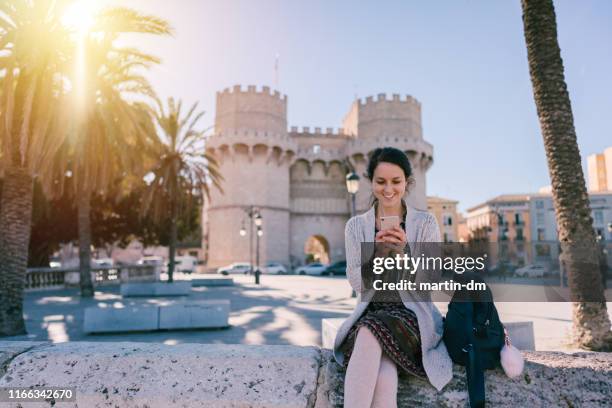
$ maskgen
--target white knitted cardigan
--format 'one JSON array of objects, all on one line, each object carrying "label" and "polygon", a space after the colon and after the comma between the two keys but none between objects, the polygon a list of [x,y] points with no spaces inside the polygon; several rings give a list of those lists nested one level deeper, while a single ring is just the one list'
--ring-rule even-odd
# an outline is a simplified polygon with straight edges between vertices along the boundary
[{"label": "white knitted cardigan", "polygon": [[[399,292],[405,307],[413,311],[417,317],[421,339],[423,365],[430,383],[439,391],[452,379],[452,362],[442,339],[443,329],[443,323],[441,315],[436,306],[432,302],[414,301],[406,292]],[[343,364],[344,356],[340,348],[350,329],[363,313],[375,293],[371,288],[361,297],[361,242],[374,242],[375,220],[375,211],[373,206],[368,212],[351,218],[346,224],[345,231],[345,239],[348,280],[353,289],[359,294],[358,302],[353,312],[343,323],[337,333],[334,343],[334,358],[339,364]],[[428,213],[406,205],[407,210],[405,222],[407,239],[413,254],[415,253],[415,243],[422,242],[441,242],[439,227],[435,217]]]}]

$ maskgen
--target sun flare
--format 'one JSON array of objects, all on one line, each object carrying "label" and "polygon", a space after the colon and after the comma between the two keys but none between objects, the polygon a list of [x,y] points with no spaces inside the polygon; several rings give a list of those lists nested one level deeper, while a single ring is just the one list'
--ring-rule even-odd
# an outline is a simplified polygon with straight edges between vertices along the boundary
[{"label": "sun flare", "polygon": [[62,24],[68,27],[73,28],[81,34],[86,33],[92,26],[94,21],[94,17],[97,7],[97,0],[77,0],[67,8],[62,19]]}]

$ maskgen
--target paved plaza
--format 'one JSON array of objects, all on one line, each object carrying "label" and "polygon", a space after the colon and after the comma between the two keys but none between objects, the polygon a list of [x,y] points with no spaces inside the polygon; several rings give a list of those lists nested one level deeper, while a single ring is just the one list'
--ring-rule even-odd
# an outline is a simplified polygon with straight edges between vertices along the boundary
[{"label": "paved plaza", "polygon": [[[130,341],[164,343],[170,345],[184,343],[260,344],[321,345],[321,320],[325,318],[339,318],[348,316],[354,307],[356,299],[350,297],[350,287],[345,277],[325,277],[286,275],[276,276],[262,275],[260,285],[255,285],[253,276],[234,275],[235,286],[222,287],[194,287],[188,300],[227,299],[231,300],[230,328],[209,330],[186,330],[89,335],[82,332],[84,308],[98,304],[128,305],[137,302],[155,303],[169,298],[121,298],[118,286],[103,286],[96,289],[95,298],[81,300],[77,289],[50,290],[25,293],[24,310],[28,335],[11,337],[5,340],[30,340],[59,342],[76,341]],[[497,304],[502,321],[534,321],[536,350],[567,350],[568,334],[571,328],[571,303],[535,303],[501,302]],[[438,303],[439,310],[444,314],[446,310],[446,304]],[[608,303],[608,309],[612,319],[612,303]]]}]

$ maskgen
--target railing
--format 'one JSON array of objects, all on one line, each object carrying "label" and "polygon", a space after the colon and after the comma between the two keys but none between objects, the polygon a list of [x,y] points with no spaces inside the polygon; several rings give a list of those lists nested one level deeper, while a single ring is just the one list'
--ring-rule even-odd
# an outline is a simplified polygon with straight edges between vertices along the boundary
[{"label": "railing", "polygon": [[[113,267],[92,267],[91,270],[92,281],[95,286],[110,285],[131,282],[159,281],[159,269],[154,265],[122,265]],[[26,273],[25,286],[25,290],[35,290],[55,288],[78,287],[80,280],[79,268],[28,268]]]},{"label": "railing", "polygon": [[64,287],[66,282],[65,279],[65,275],[66,271],[55,268],[32,268],[27,270],[25,284],[25,289],[32,289],[52,287]]}]

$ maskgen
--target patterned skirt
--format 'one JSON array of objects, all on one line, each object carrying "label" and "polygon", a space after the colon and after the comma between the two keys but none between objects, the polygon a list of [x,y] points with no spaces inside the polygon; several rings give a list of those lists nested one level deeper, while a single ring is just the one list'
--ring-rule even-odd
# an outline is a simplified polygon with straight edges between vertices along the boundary
[{"label": "patterned skirt", "polygon": [[364,326],[368,328],[377,339],[383,351],[397,366],[399,374],[408,374],[427,379],[422,363],[422,359],[420,335],[417,318],[414,312],[398,302],[378,302],[374,301],[369,303],[364,313],[351,328],[341,348],[344,354],[344,369],[346,369],[352,353],[356,336],[360,327]]}]

